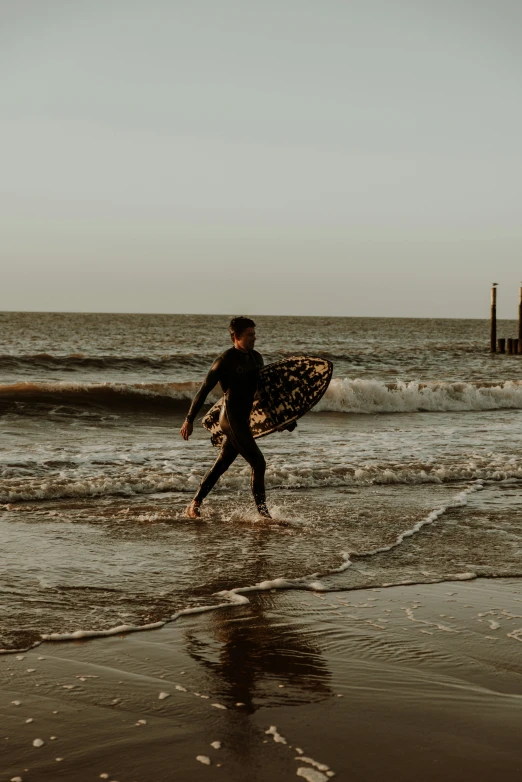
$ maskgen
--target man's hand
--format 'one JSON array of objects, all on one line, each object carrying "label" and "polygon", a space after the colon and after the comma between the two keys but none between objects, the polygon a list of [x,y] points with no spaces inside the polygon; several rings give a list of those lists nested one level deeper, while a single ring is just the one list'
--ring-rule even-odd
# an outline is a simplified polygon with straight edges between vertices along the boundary
[{"label": "man's hand", "polygon": [[185,421],[180,430],[180,434],[183,439],[187,441],[191,435],[193,431],[193,425],[190,421],[186,420]]}]

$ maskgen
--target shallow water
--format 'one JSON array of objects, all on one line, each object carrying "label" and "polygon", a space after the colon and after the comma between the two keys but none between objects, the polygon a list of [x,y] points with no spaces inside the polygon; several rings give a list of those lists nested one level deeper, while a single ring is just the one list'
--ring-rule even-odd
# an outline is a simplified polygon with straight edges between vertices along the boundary
[{"label": "shallow water", "polygon": [[[187,444],[177,434],[190,399],[213,358],[227,347],[226,318],[211,316],[78,315],[3,313],[0,353],[0,470],[1,600],[3,606],[0,645],[5,649],[25,648],[48,635],[138,626],[165,621],[182,609],[223,604],[249,594],[240,590],[265,582],[264,588],[350,589],[394,583],[521,575],[522,529],[520,510],[522,385],[519,381],[518,358],[487,353],[487,323],[480,321],[407,321],[375,319],[258,318],[258,346],[267,362],[300,352],[330,357],[334,362],[334,381],[318,408],[301,420],[295,433],[275,434],[259,442],[268,462],[267,484],[275,521],[270,525],[257,519],[249,492],[249,468],[238,459],[205,504],[201,523],[188,522],[183,511],[216,454],[200,426]],[[515,324],[501,324],[506,334]]]}]

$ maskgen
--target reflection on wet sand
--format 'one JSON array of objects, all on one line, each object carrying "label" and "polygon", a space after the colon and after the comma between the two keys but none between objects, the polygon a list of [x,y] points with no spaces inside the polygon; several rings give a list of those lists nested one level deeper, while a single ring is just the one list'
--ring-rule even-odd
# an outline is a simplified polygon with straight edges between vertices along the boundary
[{"label": "reflection on wet sand", "polygon": [[305,628],[301,629],[294,623],[282,623],[265,615],[267,597],[256,596],[249,607],[236,609],[233,617],[229,613],[215,612],[202,630],[186,633],[187,652],[211,674],[214,680],[213,687],[222,693],[221,697],[232,704],[242,703],[248,713],[253,713],[258,708],[269,703],[274,706],[281,699],[279,689],[285,689],[284,702],[289,705],[314,702],[331,696],[330,674],[327,666],[321,658],[319,647],[312,642]]},{"label": "reflection on wet sand", "polygon": [[[217,611],[210,614],[207,621],[195,630],[186,631],[187,652],[211,674],[213,689],[219,691],[225,702],[244,704],[244,710],[251,714],[263,705],[278,703],[284,690],[284,703],[293,705],[317,701],[331,696],[329,671],[307,627],[295,620],[291,623],[273,615],[275,603],[271,593],[249,593],[250,604],[227,611]],[[268,543],[271,532],[267,529],[251,540],[246,560],[252,563],[248,575],[251,583],[258,583],[269,568]]]}]

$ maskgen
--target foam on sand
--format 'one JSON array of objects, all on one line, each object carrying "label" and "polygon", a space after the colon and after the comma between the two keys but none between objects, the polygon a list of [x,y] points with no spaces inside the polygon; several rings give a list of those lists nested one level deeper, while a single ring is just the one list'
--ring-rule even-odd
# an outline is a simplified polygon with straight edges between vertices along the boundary
[{"label": "foam on sand", "polygon": [[[335,772],[332,771],[329,766],[304,755],[303,750],[297,747],[294,749],[300,754],[294,759],[300,762],[308,764],[314,768],[309,768],[305,766],[298,768],[297,775],[302,777],[310,782],[325,782],[330,778],[335,776]],[[264,733],[272,737],[275,743],[281,744],[286,746],[290,749],[292,749],[285,737],[279,733],[277,726],[271,725]],[[326,775],[322,773],[326,771]]]},{"label": "foam on sand", "polygon": [[322,773],[311,768],[303,767],[297,768],[297,776],[304,778],[308,782],[328,782],[328,777]]}]

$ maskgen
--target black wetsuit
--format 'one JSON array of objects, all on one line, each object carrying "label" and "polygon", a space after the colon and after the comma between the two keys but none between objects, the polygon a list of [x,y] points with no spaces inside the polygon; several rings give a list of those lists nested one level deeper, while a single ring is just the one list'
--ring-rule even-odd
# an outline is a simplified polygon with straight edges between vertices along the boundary
[{"label": "black wetsuit", "polygon": [[250,414],[258,384],[259,371],[263,365],[262,356],[255,350],[245,352],[233,347],[220,356],[214,363],[193,401],[186,419],[192,424],[210,391],[219,382],[224,393],[224,403],[221,409],[219,423],[226,438],[216,462],[205,477],[194,499],[199,503],[205,498],[217,481],[233,462],[239,453],[252,467],[252,490],[255,502],[259,510],[266,512],[266,498],[264,480],[266,465],[265,460],[251,433],[249,422]]}]

